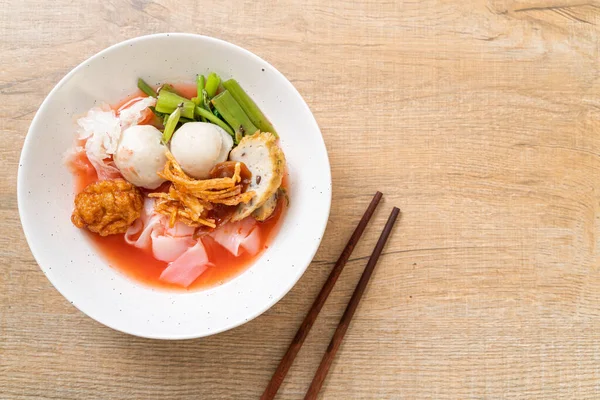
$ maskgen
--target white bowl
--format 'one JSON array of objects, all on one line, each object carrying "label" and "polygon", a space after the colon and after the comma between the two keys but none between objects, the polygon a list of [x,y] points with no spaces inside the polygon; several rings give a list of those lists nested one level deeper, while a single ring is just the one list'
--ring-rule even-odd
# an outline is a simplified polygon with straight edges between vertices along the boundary
[{"label": "white bowl", "polygon": [[[292,84],[270,64],[248,51],[229,43],[205,36],[172,33],[139,37],[111,46],[82,63],[65,76],[48,95],[34,118],[24,143],[18,174],[18,205],[24,232],[33,255],[49,280],[66,299],[87,315],[105,325],[123,332],[149,338],[172,339],[196,338],[225,331],[253,319],[271,307],[293,287],[310,263],[320,243],[328,218],[331,200],[331,177],[327,152],[318,126],[308,107]],[[108,265],[82,233],[70,223],[74,195],[72,175],[63,164],[63,154],[72,144],[76,128],[75,119],[100,102],[116,102],[135,91],[138,76],[150,82],[192,82],[196,74],[214,71],[224,78],[235,77],[276,127],[288,162],[290,205],[279,232],[269,248],[245,272],[220,286],[202,291],[179,292],[163,291],[138,284]]]}]

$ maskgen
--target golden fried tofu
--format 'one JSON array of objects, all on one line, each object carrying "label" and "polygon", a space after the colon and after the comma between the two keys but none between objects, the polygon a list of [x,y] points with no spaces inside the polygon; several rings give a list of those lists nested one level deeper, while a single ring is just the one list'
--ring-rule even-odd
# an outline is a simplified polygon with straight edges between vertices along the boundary
[{"label": "golden fried tofu", "polygon": [[140,215],[143,205],[143,197],[139,190],[132,184],[122,179],[100,181],[89,185],[75,197],[75,208],[71,217],[72,223],[79,228],[85,228],[102,236],[124,233]]}]

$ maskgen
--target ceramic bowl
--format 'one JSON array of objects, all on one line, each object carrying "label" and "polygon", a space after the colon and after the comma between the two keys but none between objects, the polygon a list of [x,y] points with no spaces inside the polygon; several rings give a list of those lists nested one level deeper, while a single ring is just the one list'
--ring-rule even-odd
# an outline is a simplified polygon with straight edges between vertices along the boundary
[{"label": "ceramic bowl", "polygon": [[[111,46],[85,61],[66,75],[47,96],[34,118],[24,143],[18,174],[18,204],[22,224],[29,246],[42,271],[59,292],[78,309],[97,321],[116,330],[147,338],[174,339],[197,338],[222,332],[249,321],[269,309],[291,289],[309,265],[318,248],[328,220],[331,200],[331,179],[329,162],[323,139],[314,117],[299,93],[287,79],[271,65],[252,53],[228,42],[199,35],[170,33],[139,37]],[[149,82],[191,82],[198,73],[206,74],[212,70],[224,78],[235,77],[271,121],[280,135],[280,142],[288,162],[290,204],[279,231],[269,247],[245,272],[222,285],[205,290],[184,292],[167,291],[145,286],[132,280],[107,264],[82,232],[70,223],[74,194],[74,180],[63,160],[64,153],[72,144],[76,129],[76,119],[96,104],[117,102],[135,91],[137,78],[142,76]]]}]

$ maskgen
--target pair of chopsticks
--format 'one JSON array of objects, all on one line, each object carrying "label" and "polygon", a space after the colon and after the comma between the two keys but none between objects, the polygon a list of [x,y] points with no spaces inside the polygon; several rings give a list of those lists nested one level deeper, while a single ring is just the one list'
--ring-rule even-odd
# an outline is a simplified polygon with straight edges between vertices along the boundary
[{"label": "pair of chopsticks", "polygon": [[[271,400],[276,396],[277,392],[317,317],[366,227],[382,197],[382,193],[378,191],[375,195],[349,240],[305,318],[262,395],[260,400]],[[380,236],[351,298],[317,370],[310,386],[305,396],[305,400],[316,399],[339,347],[341,343],[376,265],[384,246],[388,239],[400,211],[397,207],[394,207]]]}]

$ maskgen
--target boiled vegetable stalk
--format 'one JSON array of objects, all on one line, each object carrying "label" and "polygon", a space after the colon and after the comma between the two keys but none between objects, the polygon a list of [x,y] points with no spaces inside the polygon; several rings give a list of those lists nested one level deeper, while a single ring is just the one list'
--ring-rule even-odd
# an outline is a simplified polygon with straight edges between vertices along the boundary
[{"label": "boiled vegetable stalk", "polygon": [[157,97],[157,94],[153,88],[145,82],[142,78],[138,78],[137,86],[142,92],[151,97]]},{"label": "boiled vegetable stalk", "polygon": [[202,92],[205,88],[205,85],[206,83],[204,75],[198,75],[197,78],[197,98],[202,99]]},{"label": "boiled vegetable stalk", "polygon": [[169,116],[166,123],[163,133],[162,139],[163,143],[167,144],[170,140],[180,119],[182,112],[180,107],[176,107],[176,108]]},{"label": "boiled vegetable stalk", "polygon": [[196,106],[193,102],[187,99],[167,90],[163,89],[158,94],[157,102],[155,108],[157,112],[170,114],[175,111],[175,109],[181,106],[181,116],[186,118],[193,119],[194,117],[194,110]]},{"label": "boiled vegetable stalk", "polygon": [[208,75],[205,88],[209,98],[213,98],[216,94],[219,85],[221,80],[219,76],[216,73],[212,72]]},{"label": "boiled vegetable stalk", "polygon": [[[251,135],[257,132],[258,128],[251,121],[240,106],[231,95],[227,89],[213,98],[211,102],[215,108],[230,126],[237,132],[239,131],[243,136],[247,135]],[[239,134],[233,137],[238,138]]]},{"label": "boiled vegetable stalk", "polygon": [[200,116],[201,117],[203,117],[210,122],[215,124],[219,126],[232,136],[234,136],[234,132],[232,128],[226,123],[211,113],[211,112],[199,107],[196,107],[196,114]]},{"label": "boiled vegetable stalk", "polygon": [[235,79],[230,79],[222,83],[224,88],[229,92],[255,126],[259,128],[263,132],[270,132],[278,136],[274,128],[270,122],[255,103],[241,87]]}]

